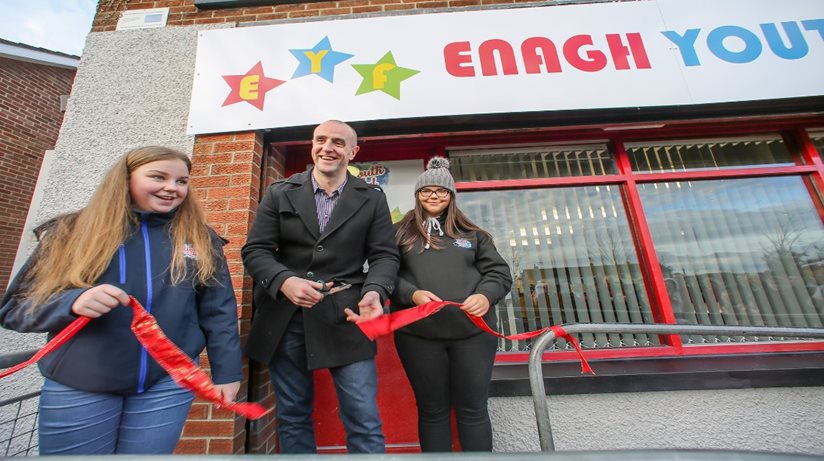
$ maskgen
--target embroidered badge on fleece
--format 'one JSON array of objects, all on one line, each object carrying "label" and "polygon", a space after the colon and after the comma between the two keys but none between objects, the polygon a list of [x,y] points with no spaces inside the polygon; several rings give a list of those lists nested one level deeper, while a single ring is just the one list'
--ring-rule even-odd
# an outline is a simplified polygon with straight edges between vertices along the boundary
[{"label": "embroidered badge on fleece", "polygon": [[183,253],[184,257],[191,259],[197,259],[196,251],[192,245],[188,243],[185,243],[183,249]]},{"label": "embroidered badge on fleece", "polygon": [[464,239],[456,239],[453,244],[453,245],[466,249],[470,249],[472,248],[472,244],[470,240]]}]

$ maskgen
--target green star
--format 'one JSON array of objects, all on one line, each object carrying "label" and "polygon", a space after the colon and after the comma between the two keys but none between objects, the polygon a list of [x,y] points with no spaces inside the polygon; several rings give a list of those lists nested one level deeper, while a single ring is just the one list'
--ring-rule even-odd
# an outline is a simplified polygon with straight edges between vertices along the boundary
[{"label": "green star", "polygon": [[390,50],[375,64],[354,64],[353,68],[363,77],[363,81],[355,94],[358,95],[374,91],[381,91],[399,100],[400,100],[400,83],[418,73],[418,70],[410,69],[397,66]]}]

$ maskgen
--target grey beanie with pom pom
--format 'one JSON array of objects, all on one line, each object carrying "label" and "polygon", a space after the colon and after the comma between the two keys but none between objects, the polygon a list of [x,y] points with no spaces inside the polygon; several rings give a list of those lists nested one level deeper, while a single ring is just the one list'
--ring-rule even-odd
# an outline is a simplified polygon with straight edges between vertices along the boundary
[{"label": "grey beanie with pom pom", "polygon": [[415,186],[415,194],[424,187],[429,186],[437,186],[445,188],[452,192],[453,196],[456,194],[456,190],[454,180],[449,170],[450,165],[448,159],[443,157],[433,157],[428,161],[426,171],[421,174],[417,180]]}]

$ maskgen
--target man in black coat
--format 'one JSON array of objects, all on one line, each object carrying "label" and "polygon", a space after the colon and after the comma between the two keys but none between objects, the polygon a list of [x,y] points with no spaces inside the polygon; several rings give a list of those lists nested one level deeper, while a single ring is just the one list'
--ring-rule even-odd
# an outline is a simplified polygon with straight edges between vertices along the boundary
[{"label": "man in black coat", "polygon": [[[313,396],[312,369],[329,368],[335,384],[349,452],[378,453],[386,450],[376,399],[377,381],[375,365],[376,345],[364,336],[353,322],[382,316],[384,302],[394,289],[399,260],[388,206],[384,193],[347,173],[347,166],[359,150],[356,132],[342,121],[326,121],[315,128],[312,143],[313,168],[272,185],[260,204],[255,221],[242,251],[243,263],[254,279],[255,312],[246,352],[254,360],[268,365],[277,399],[278,434],[281,453],[314,453],[316,449],[312,420]],[[346,284],[353,287],[329,294],[324,292]]]}]

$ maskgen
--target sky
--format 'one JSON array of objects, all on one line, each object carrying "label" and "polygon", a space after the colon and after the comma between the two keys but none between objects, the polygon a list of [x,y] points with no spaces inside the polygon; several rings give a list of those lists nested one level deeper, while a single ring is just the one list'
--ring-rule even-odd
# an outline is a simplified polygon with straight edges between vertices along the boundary
[{"label": "sky", "polygon": [[80,56],[87,36],[90,31],[98,0],[0,0],[0,38],[50,50]]}]

